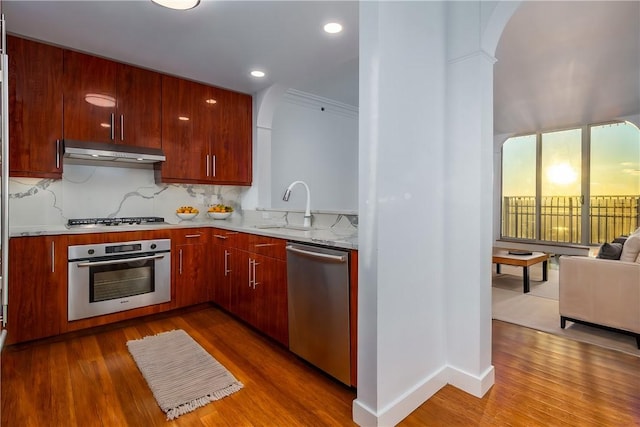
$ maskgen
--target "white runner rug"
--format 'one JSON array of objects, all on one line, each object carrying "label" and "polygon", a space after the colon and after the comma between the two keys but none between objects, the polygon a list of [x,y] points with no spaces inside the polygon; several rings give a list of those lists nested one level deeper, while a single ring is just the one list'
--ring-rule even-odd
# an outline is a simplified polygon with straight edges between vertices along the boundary
[{"label": "white runner rug", "polygon": [[151,390],[159,406],[167,415],[169,421],[209,403],[234,393],[242,388],[242,384],[183,330],[174,330],[136,340],[127,341],[127,346]]}]

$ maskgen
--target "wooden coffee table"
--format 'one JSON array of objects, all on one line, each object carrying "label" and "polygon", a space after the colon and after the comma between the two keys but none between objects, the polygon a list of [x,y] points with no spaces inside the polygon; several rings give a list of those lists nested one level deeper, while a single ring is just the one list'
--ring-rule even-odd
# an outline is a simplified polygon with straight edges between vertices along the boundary
[{"label": "wooden coffee table", "polygon": [[493,248],[493,253],[492,262],[496,264],[496,273],[500,274],[500,264],[515,266],[519,266],[523,267],[523,292],[527,294],[530,290],[529,267],[542,262],[543,282],[548,280],[547,266],[549,255],[541,252],[532,252],[531,254],[521,255],[510,254],[508,249]]}]

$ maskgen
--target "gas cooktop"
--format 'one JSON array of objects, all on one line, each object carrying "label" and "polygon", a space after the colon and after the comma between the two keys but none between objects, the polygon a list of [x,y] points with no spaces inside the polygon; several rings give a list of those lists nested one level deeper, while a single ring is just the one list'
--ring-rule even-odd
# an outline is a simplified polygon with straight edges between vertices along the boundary
[{"label": "gas cooktop", "polygon": [[67,228],[88,227],[102,227],[117,226],[136,225],[157,224],[161,224],[165,223],[164,218],[160,217],[123,217],[119,218],[93,218],[69,219],[66,225]]}]

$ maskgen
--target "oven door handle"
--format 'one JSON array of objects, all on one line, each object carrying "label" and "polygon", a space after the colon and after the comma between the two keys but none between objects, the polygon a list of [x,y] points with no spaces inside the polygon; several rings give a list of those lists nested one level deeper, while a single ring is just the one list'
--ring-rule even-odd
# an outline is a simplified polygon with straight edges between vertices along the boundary
[{"label": "oven door handle", "polygon": [[77,266],[80,267],[98,266],[103,265],[107,265],[120,264],[129,262],[147,260],[164,258],[164,255],[152,255],[154,256],[149,256],[133,258],[129,258],[114,260],[102,261],[88,262],[78,263]]}]

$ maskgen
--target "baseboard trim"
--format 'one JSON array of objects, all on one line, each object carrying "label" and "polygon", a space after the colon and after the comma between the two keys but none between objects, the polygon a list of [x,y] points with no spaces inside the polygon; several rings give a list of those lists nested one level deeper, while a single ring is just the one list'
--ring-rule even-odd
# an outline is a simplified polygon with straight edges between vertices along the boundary
[{"label": "baseboard trim", "polygon": [[495,381],[495,372],[492,365],[479,376],[475,376],[450,366],[445,366],[411,390],[407,392],[378,413],[371,409],[358,399],[353,400],[352,413],[353,421],[360,426],[387,426],[396,425],[405,418],[448,383],[480,399],[493,385]]},{"label": "baseboard trim", "polygon": [[449,384],[470,394],[481,399],[487,391],[495,384],[495,373],[494,368],[491,364],[480,376],[476,376],[449,366]]},{"label": "baseboard trim", "polygon": [[352,410],[352,414],[354,422],[361,426],[387,426],[396,425],[447,384],[448,375],[448,367],[445,366],[440,370],[424,380],[412,390],[408,391],[378,413],[362,403],[359,399],[354,400]]}]

